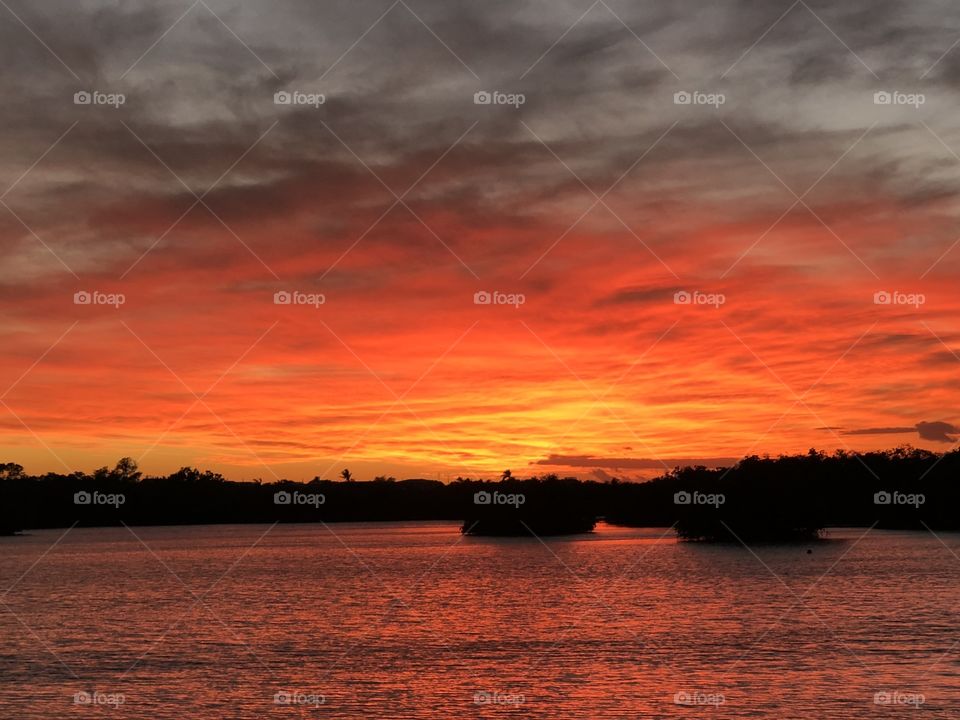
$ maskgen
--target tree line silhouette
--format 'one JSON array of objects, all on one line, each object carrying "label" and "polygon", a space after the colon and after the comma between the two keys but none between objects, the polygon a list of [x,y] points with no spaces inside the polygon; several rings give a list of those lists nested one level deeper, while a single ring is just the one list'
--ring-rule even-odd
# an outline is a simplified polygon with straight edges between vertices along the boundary
[{"label": "tree line silhouette", "polygon": [[423,479],[399,480],[383,477],[361,482],[345,469],[336,480],[241,482],[227,480],[219,473],[186,467],[166,476],[145,476],[130,457],[90,473],[27,475],[17,463],[0,463],[0,532],[73,526],[154,525],[237,523],[439,520],[462,520],[464,533],[503,535],[555,534],[589,531],[597,519],[628,526],[675,527],[679,537],[692,540],[783,540],[815,538],[825,527],[865,527],[960,530],[960,450],[939,454],[906,446],[887,451],[827,454],[813,450],[804,455],[747,456],[730,468],[681,467],[647,482],[581,480],[549,474],[520,480],[507,470],[498,481],[461,478],[449,483]]}]

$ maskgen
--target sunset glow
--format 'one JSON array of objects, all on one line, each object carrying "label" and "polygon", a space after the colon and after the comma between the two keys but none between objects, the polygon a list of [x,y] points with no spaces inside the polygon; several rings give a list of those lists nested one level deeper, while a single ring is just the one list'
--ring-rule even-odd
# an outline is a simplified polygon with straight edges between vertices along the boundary
[{"label": "sunset glow", "polygon": [[[957,233],[960,132],[955,111],[960,50],[929,69],[955,39],[934,16],[885,9],[868,30],[838,8],[830,19],[851,52],[799,5],[754,48],[749,46],[783,9],[758,7],[751,22],[707,8],[681,15],[667,7],[647,8],[641,42],[599,4],[554,46],[583,8],[540,14],[497,5],[456,24],[422,15],[441,40],[398,5],[355,48],[350,45],[386,8],[371,5],[332,19],[306,3],[292,3],[268,25],[240,6],[210,3],[245,45],[200,5],[138,61],[174,18],[144,8],[114,21],[83,16],[111,45],[97,50],[69,39],[70,22],[36,23],[51,51],[11,21],[2,26],[6,97],[19,98],[5,109],[0,220],[3,248],[0,452],[33,472],[90,469],[130,455],[150,474],[194,465],[243,479],[334,477],[346,466],[359,476],[447,477],[554,472],[600,477],[650,477],[681,459],[696,461],[818,449],[878,449],[906,443],[939,451],[953,447],[960,342]],[[908,21],[926,33],[907,64],[883,44],[884,24]],[[75,91],[124,92],[119,108],[73,104]],[[497,89],[526,96],[522,106],[474,104],[474,92]],[[326,95],[318,106],[275,104],[274,93],[289,89]],[[677,104],[674,94],[698,89],[725,95],[721,106]],[[875,104],[875,91],[925,93],[923,106]],[[77,292],[123,294],[123,305],[74,304]],[[323,304],[276,304],[277,292],[323,295]],[[522,304],[476,304],[478,291],[522,296]]]}]

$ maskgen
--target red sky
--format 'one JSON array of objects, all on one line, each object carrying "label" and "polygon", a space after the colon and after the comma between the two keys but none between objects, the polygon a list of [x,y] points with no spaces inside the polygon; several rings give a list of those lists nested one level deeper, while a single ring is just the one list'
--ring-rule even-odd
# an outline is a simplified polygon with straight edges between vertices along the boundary
[{"label": "red sky", "polygon": [[[481,19],[466,5],[411,14],[399,5],[353,45],[386,8],[364,3],[322,19],[303,3],[289,2],[270,20],[215,3],[189,14],[141,58],[179,15],[172,6],[123,14],[72,7],[43,17],[17,5],[46,46],[13,22],[1,26],[4,61],[21,71],[6,77],[0,225],[4,259],[0,290],[0,455],[35,472],[89,469],[131,455],[151,474],[193,464],[239,478],[334,476],[346,466],[358,477],[563,473],[648,477],[679,460],[734,458],[750,453],[882,448],[904,443],[940,450],[951,449],[960,352],[957,201],[960,137],[955,115],[957,63],[932,16],[888,9],[866,30],[854,9],[824,9],[822,17],[844,44],[801,8],[772,26],[780,14],[733,1],[720,10],[593,10],[578,23],[573,7],[543,17],[494,3]],[[700,88],[726,96],[721,107],[675,105],[674,92]],[[473,92],[496,89],[526,95],[521,107],[473,104]],[[74,105],[75,90],[126,93],[122,107]],[[875,105],[875,91],[924,92],[921,107]],[[279,90],[326,93],[321,107],[275,105]],[[274,304],[277,291],[324,294],[320,307]],[[121,307],[74,304],[79,291],[123,294]],[[479,291],[524,295],[521,306],[474,304]],[[68,32],[79,21],[101,31],[104,44],[93,47]],[[721,306],[675,303],[677,292],[723,295]],[[919,303],[876,304],[876,293],[923,295]],[[921,27],[930,42],[912,42]]]}]

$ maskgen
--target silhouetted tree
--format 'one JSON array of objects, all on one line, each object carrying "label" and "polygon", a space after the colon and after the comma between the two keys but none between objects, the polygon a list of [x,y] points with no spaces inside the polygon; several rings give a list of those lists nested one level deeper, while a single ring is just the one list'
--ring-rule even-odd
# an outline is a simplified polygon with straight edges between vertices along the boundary
[{"label": "silhouetted tree", "polygon": [[123,457],[117,463],[112,473],[113,477],[120,480],[134,482],[138,481],[143,474],[138,470],[138,465],[135,460],[129,457]]},{"label": "silhouetted tree", "polygon": [[[373,482],[358,482],[346,468],[339,482],[315,478],[310,482],[230,482],[218,473],[185,466],[165,477],[142,476],[134,461],[122,458],[112,470],[104,466],[92,472],[26,474],[17,463],[0,463],[0,535],[21,529],[84,526],[171,524],[410,520],[482,520],[485,525],[473,532],[535,534],[582,531],[600,517],[613,524],[654,527],[676,526],[680,538],[753,541],[814,538],[822,527],[864,527],[960,530],[960,450],[940,454],[905,446],[886,451],[824,453],[816,451],[776,457],[751,455],[728,468],[684,467],[647,482],[584,480],[547,474],[523,481],[504,470],[499,481],[462,478],[447,484],[435,480],[379,478]],[[75,494],[82,491],[124,495],[125,500],[117,507],[74,503]],[[297,492],[324,496],[325,501],[313,504],[283,502],[283,494]]]},{"label": "silhouetted tree", "polygon": [[15,463],[0,463],[0,480],[13,480],[22,478],[24,474],[22,465]]}]

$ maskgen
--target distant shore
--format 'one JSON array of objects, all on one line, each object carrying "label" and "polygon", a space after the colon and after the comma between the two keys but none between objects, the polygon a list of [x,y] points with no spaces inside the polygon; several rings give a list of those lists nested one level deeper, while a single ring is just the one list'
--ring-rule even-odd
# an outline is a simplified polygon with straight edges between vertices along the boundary
[{"label": "distant shore", "polygon": [[490,534],[551,534],[588,531],[597,517],[624,526],[674,527],[681,539],[761,541],[815,538],[823,527],[860,527],[960,529],[959,451],[937,454],[908,447],[883,452],[826,454],[813,451],[805,455],[745,458],[730,468],[684,467],[647,482],[579,480],[548,475],[520,480],[507,472],[499,482],[459,478],[449,483],[423,479],[355,481],[350,475],[338,481],[316,478],[309,482],[234,482],[215,473],[186,468],[165,477],[144,477],[129,459],[91,473],[26,475],[17,464],[0,464],[0,531],[79,526],[434,520],[460,521],[467,533],[470,521],[481,521]]}]

